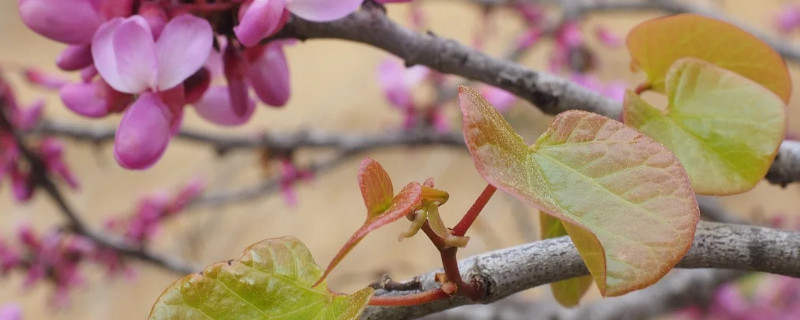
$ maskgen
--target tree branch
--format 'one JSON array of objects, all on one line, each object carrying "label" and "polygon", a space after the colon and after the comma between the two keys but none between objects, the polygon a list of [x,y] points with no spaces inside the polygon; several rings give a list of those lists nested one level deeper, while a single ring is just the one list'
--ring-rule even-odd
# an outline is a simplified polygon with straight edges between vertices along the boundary
[{"label": "tree branch", "polygon": [[[462,260],[459,265],[466,278],[481,281],[486,289],[485,298],[480,301],[472,302],[462,298],[454,298],[412,307],[394,308],[369,308],[361,319],[410,319],[471,303],[490,303],[520,291],[544,284],[588,274],[586,267],[574,246],[568,237],[559,237],[485,253]],[[760,271],[796,277],[800,277],[800,232],[784,231],[761,227],[710,222],[699,222],[692,247],[677,267],[682,268],[712,268]],[[425,289],[434,288],[437,284],[434,278],[436,271],[416,277]],[[379,291],[378,294],[403,294],[409,292],[393,292]]]},{"label": "tree branch", "polygon": [[[439,37],[430,32],[426,34],[420,34],[394,23],[381,10],[366,6],[360,10],[342,19],[324,23],[307,21],[294,17],[276,37],[294,37],[302,40],[311,39],[340,39],[363,43],[382,49],[404,59],[407,65],[424,65],[437,71],[479,81],[501,88],[529,101],[546,113],[554,115],[567,110],[578,109],[596,113],[615,119],[619,119],[622,108],[621,104],[574,83],[548,73],[534,71],[514,62],[496,58],[463,45],[454,40]],[[770,170],[773,174],[769,182],[778,181],[783,185],[800,180],[800,174],[797,174],[797,162],[787,164],[788,160],[775,162]],[[784,158],[793,159],[800,157],[800,149],[784,142],[780,152]]]},{"label": "tree branch", "polygon": [[[319,130],[301,130],[296,132],[282,133],[257,134],[236,136],[230,135],[217,135],[190,129],[182,129],[177,135],[177,139],[208,145],[222,152],[238,149],[259,149],[292,150],[303,148],[334,148],[344,152],[355,152],[378,148],[400,146],[440,145],[461,147],[465,146],[462,135],[458,133],[439,133],[432,130],[404,131],[399,130],[377,133],[335,132]],[[92,127],[52,121],[43,121],[28,134],[39,134],[54,135],[71,138],[80,141],[87,141],[97,143],[113,141],[117,129],[110,127]]]},{"label": "tree branch", "polygon": [[0,95],[0,126],[7,127],[24,158],[28,161],[33,179],[37,186],[41,187],[52,201],[56,204],[62,214],[68,221],[68,229],[87,238],[100,246],[112,249],[121,254],[148,262],[174,272],[184,274],[193,272],[200,269],[195,266],[147,251],[146,249],[129,245],[122,240],[91,229],[82,219],[75,210],[70,207],[58,188],[53,182],[39,156],[29,149],[14,128],[5,113],[5,102],[4,97]]},{"label": "tree branch", "polygon": [[565,308],[549,299],[530,301],[520,298],[510,297],[491,304],[481,305],[470,305],[448,310],[422,319],[425,320],[513,320],[517,319],[540,320],[578,320],[582,319],[603,320],[632,319],[648,319],[693,305],[707,305],[720,285],[735,279],[745,273],[740,271],[709,269],[696,269],[692,270],[674,270],[662,280],[652,286],[636,292],[618,297],[606,298],[573,308]]},{"label": "tree branch", "polygon": [[[638,11],[660,11],[671,14],[692,13],[709,17],[731,23],[762,40],[783,56],[786,60],[800,61],[800,48],[794,46],[785,40],[771,36],[760,30],[728,16],[711,7],[698,5],[691,1],[659,0],[635,0],[613,1],[575,0],[568,2],[579,15],[596,12],[604,13],[609,12]],[[500,5],[515,2],[548,3],[546,4],[564,5],[566,1],[560,0],[468,0],[481,5]]]}]

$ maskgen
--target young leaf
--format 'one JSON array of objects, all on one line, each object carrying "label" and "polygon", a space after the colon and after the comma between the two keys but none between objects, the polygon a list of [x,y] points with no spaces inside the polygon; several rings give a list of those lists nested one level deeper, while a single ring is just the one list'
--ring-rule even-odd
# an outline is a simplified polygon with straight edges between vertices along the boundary
[{"label": "young leaf", "polygon": [[766,87],[787,103],[791,94],[791,81],[787,67],[782,57],[769,46],[754,36],[728,23],[694,14],[682,14],[651,20],[638,25],[627,36],[627,45],[633,59],[632,66],[641,68],[647,75],[647,81],[655,91],[664,93],[665,79],[671,65],[678,59],[692,57],[706,61],[744,76]]},{"label": "young leaf", "polygon": [[[601,292],[607,296],[614,296],[645,287],[657,281],[681,259],[690,246],[699,216],[699,210],[685,171],[672,153],[660,144],[617,121],[584,111],[568,111],[558,115],[548,129],[533,146],[528,147],[498,112],[475,91],[461,86],[459,94],[464,123],[463,130],[466,142],[479,173],[492,185],[563,221]],[[583,232],[570,232],[570,225]]]},{"label": "young leaf", "polygon": [[687,58],[676,61],[667,75],[666,88],[669,103],[666,114],[653,107],[632,92],[626,94],[623,113],[625,122],[674,151],[686,169],[696,193],[722,195],[744,192],[754,187],[765,175],[775,156],[786,130],[786,110],[782,100],[764,87],[738,74],[697,59]]},{"label": "young leaf", "polygon": [[364,158],[360,165],[358,177],[359,186],[369,215],[379,214],[385,211],[391,204],[394,195],[392,182],[388,174],[382,166],[376,160],[369,158]]},{"label": "young leaf", "polygon": [[329,292],[326,285],[318,287],[311,287],[321,274],[320,268],[315,264],[309,251],[299,240],[290,237],[265,240],[250,246],[239,259],[215,264],[207,267],[200,273],[187,276],[170,285],[162,294],[152,309],[149,320],[228,319],[232,320],[273,319],[358,319],[373,294],[373,288],[365,288],[351,295],[340,295]]},{"label": "young leaf", "polygon": [[[592,282],[592,276],[583,276],[559,281],[550,284],[551,290],[555,298],[562,306],[571,307],[578,305],[581,298],[588,290]],[[539,212],[541,235],[542,239],[548,239],[568,235],[561,221],[547,214]],[[583,230],[578,227],[577,230]]]},{"label": "young leaf", "polygon": [[361,164],[358,179],[364,201],[368,210],[366,221],[350,238],[335,256],[319,279],[318,283],[323,281],[338,263],[370,232],[382,226],[397,220],[407,215],[420,205],[422,194],[422,186],[416,182],[412,182],[405,186],[397,195],[392,198],[392,183],[384,168],[376,161],[366,157]]}]

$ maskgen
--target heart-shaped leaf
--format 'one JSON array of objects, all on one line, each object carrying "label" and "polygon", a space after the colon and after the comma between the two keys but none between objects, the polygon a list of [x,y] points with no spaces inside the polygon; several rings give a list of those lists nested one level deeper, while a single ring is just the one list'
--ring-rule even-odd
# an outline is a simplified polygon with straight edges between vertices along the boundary
[{"label": "heart-shaped leaf", "polygon": [[[699,217],[699,210],[687,176],[674,154],[660,144],[621,123],[599,115],[581,111],[568,111],[558,115],[548,129],[530,148],[494,108],[472,89],[461,87],[459,93],[465,139],[478,171],[490,184],[563,221],[601,292],[607,296],[614,296],[645,287],[657,281],[679,261],[690,247]],[[570,232],[570,225],[585,232]]]},{"label": "heart-shaped leaf", "polygon": [[788,103],[792,86],[787,66],[781,56],[761,40],[731,24],[695,14],[681,14],[652,20],[640,24],[631,30],[627,38],[627,45],[633,59],[632,66],[641,68],[647,75],[647,81],[655,91],[664,93],[665,79],[669,69],[674,62],[682,58],[693,57],[706,61],[744,76],[766,87]]},{"label": "heart-shaped leaf", "polygon": [[370,158],[364,158],[361,163],[358,179],[363,198],[368,211],[366,221],[349,239],[346,243],[334,257],[318,281],[322,282],[338,263],[370,232],[380,227],[406,216],[421,204],[422,192],[423,187],[418,182],[412,182],[405,186],[397,195],[392,198],[392,182],[384,168],[376,161]]},{"label": "heart-shaped leaf", "polygon": [[667,76],[666,89],[669,103],[666,114],[650,105],[631,91],[626,94],[624,106],[624,122],[658,141],[674,151],[686,169],[697,193],[718,195],[744,192],[754,187],[765,175],[777,152],[786,130],[786,107],[779,97],[760,85],[740,75],[698,59],[687,58],[676,61]]},{"label": "heart-shaped leaf", "polygon": [[320,268],[315,264],[309,250],[298,240],[291,237],[264,240],[246,249],[243,256],[236,260],[214,264],[206,268],[200,273],[187,276],[170,285],[161,295],[151,311],[149,320],[168,320],[219,319],[238,320],[273,319],[358,319],[373,294],[373,288],[365,288],[351,295],[334,294],[328,291],[327,286],[311,287],[321,274]]},{"label": "heart-shaped leaf", "polygon": [[[592,276],[583,276],[554,282],[550,284],[551,290],[555,298],[562,306],[571,307],[578,305],[581,298],[588,290],[592,282]],[[547,239],[564,236],[568,234],[561,221],[547,214],[539,212],[541,235],[542,239]],[[575,228],[581,232],[586,232],[579,228]]]}]

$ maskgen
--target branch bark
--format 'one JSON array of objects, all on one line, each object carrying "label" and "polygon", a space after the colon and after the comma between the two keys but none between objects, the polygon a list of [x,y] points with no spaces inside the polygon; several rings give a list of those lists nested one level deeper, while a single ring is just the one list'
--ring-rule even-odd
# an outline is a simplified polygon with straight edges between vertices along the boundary
[{"label": "branch bark", "polygon": [[[574,83],[545,72],[534,71],[514,62],[496,58],[468,47],[454,40],[439,37],[432,33],[421,34],[400,26],[387,18],[384,12],[376,8],[366,6],[360,10],[342,19],[330,22],[311,22],[294,17],[276,37],[294,37],[302,40],[313,39],[342,39],[367,44],[384,50],[405,60],[407,65],[424,65],[440,72],[461,76],[465,78],[478,81],[504,89],[532,103],[544,112],[554,115],[567,110],[578,109],[596,113],[619,120],[622,108],[621,104]],[[784,141],[779,152],[785,160],[774,162],[770,169],[772,173],[770,182],[784,184],[800,181],[800,161],[790,162],[800,157],[800,148]],[[668,1],[654,1],[654,3],[672,3]]]},{"label": "branch bark", "polygon": [[[484,299],[472,302],[460,297],[417,306],[392,308],[369,307],[361,319],[411,319],[470,303],[490,303],[526,289],[556,281],[589,274],[574,245],[567,236],[535,242],[478,255],[462,260],[459,265],[465,278],[480,281],[486,290]],[[800,277],[800,232],[784,231],[761,227],[710,222],[700,222],[691,248],[682,261],[678,263],[677,268],[710,268],[760,271],[796,277]],[[436,287],[435,274],[439,270],[416,277],[424,290]],[[379,291],[378,294],[406,294],[410,292],[393,292]]]}]

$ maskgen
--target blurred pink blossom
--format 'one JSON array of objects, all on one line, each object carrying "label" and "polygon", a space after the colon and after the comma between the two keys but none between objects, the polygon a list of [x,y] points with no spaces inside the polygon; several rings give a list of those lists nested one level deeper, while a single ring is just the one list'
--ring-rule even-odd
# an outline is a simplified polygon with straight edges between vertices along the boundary
[{"label": "blurred pink blossom", "polygon": [[785,4],[781,9],[781,11],[776,14],[775,19],[775,23],[778,30],[783,33],[789,33],[800,27],[800,5],[796,4]]},{"label": "blurred pink blossom", "polygon": [[336,20],[341,18],[357,10],[363,0],[246,0],[239,11],[239,24],[234,28],[234,32],[241,43],[246,46],[255,46],[263,39],[277,32],[286,22],[289,12],[305,20],[322,22]]},{"label": "blurred pink blossom", "polygon": [[6,304],[0,307],[0,320],[22,320],[22,308],[15,304]]},{"label": "blurred pink blossom", "polygon": [[623,41],[621,37],[606,28],[602,26],[597,26],[595,29],[595,34],[600,43],[608,47],[613,48],[617,48],[623,46]]},{"label": "blurred pink blossom", "polygon": [[482,96],[493,106],[500,112],[503,113],[507,111],[517,102],[518,98],[514,95],[502,89],[492,86],[484,85],[479,89]]}]

